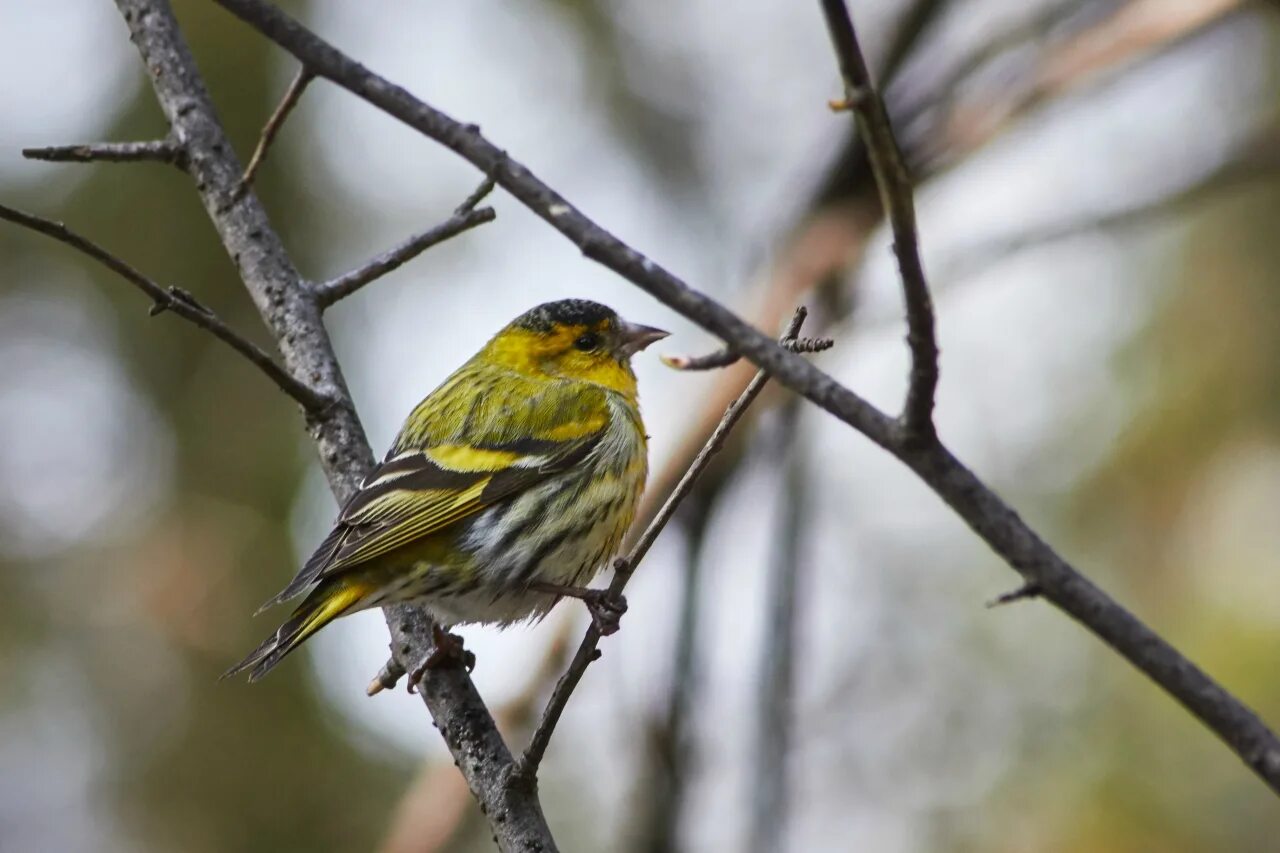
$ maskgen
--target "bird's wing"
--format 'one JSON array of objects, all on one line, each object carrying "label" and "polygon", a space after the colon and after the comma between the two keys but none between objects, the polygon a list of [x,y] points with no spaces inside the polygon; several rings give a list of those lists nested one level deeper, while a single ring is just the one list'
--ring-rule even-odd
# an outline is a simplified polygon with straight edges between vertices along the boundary
[{"label": "bird's wing", "polygon": [[[414,411],[387,459],[373,471],[344,507],[336,525],[291,583],[264,607],[287,600],[318,581],[438,531],[581,463],[599,443],[609,425],[610,409],[603,390],[578,383],[511,383],[511,394],[484,392],[452,378]],[[484,398],[481,405],[459,405],[461,396]],[[406,435],[412,435],[417,448],[407,447]],[[464,419],[449,415],[466,411]]]}]

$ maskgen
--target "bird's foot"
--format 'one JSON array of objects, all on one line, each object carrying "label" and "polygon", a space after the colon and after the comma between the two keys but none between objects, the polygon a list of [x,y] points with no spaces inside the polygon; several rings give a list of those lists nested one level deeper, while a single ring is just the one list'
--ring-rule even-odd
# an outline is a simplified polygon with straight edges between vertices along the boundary
[{"label": "bird's foot", "polygon": [[621,616],[629,609],[624,595],[606,590],[599,590],[591,589],[583,599],[594,625],[601,636],[609,636],[619,631]]},{"label": "bird's foot", "polygon": [[576,598],[584,602],[591,616],[593,624],[602,637],[611,635],[619,630],[621,617],[626,611],[628,607],[625,597],[618,593],[614,593],[607,589],[597,589],[562,585],[539,581],[534,581],[528,585],[531,590],[557,595]]},{"label": "bird's foot", "polygon": [[564,587],[560,584],[549,584],[542,580],[536,580],[528,586],[536,592],[541,592],[578,599],[586,606],[586,612],[591,613],[591,622],[600,633],[600,637],[606,637],[610,634],[616,634],[622,620],[622,613],[627,612],[627,599],[620,593],[611,592],[607,589],[592,589],[584,587]]},{"label": "bird's foot", "polygon": [[469,674],[474,669],[476,661],[473,653],[465,649],[462,638],[441,628],[438,624],[432,626],[432,650],[408,675],[407,689],[411,693],[417,692],[417,686],[428,671],[456,667],[465,667]]}]

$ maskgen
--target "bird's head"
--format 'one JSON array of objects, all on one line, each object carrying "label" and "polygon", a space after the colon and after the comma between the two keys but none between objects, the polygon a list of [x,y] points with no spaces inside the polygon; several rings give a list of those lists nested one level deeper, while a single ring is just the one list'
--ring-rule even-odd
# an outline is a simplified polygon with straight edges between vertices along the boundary
[{"label": "bird's head", "polygon": [[484,349],[487,356],[509,368],[523,372],[591,382],[627,393],[635,393],[635,379],[630,366],[630,358],[645,347],[667,336],[666,331],[625,321],[611,308],[588,300],[566,299],[537,306],[514,320],[494,337]]}]

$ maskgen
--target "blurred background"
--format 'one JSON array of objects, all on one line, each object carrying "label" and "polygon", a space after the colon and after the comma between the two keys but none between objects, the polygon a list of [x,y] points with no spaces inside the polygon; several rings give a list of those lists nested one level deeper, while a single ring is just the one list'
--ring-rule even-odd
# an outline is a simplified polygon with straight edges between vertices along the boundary
[{"label": "blurred background", "polygon": [[[937,307],[943,369],[938,414],[943,439],[1075,563],[1272,722],[1280,724],[1280,523],[1280,181],[1280,3],[1236,0],[858,0],[851,7],[919,185],[920,231]],[[766,398],[630,585],[630,614],[572,700],[543,768],[542,801],[563,850],[1187,851],[1268,849],[1280,828],[1273,795],[1186,713],[1065,617],[1040,602],[984,608],[1019,580],[902,467],[834,420],[777,392]],[[276,624],[251,612],[287,580],[336,511],[295,406],[213,338],[166,315],[152,320],[139,293],[63,246],[6,224],[0,228],[0,843],[0,851],[484,851],[491,845],[476,808],[416,696],[363,694],[387,649],[379,614],[342,619],[260,685],[215,680]],[[848,119],[825,108],[840,86],[817,3],[611,0],[470,3],[313,0],[286,7],[358,59],[490,136],[615,233],[771,331],[801,302],[814,310],[807,332],[837,338],[821,365],[881,405],[896,408],[907,371],[897,284],[873,184]],[[22,146],[160,137],[166,129],[120,17],[106,0],[0,1],[0,199],[75,227],[164,283],[180,285],[265,346],[270,344],[185,175],[159,164],[51,165],[22,160]],[[433,250],[327,315],[374,449],[382,452],[409,408],[508,319],[541,300],[586,295],[675,333],[655,350],[702,353],[715,341],[599,267],[498,190],[496,221]],[[258,176],[257,189],[305,275],[325,279],[445,218],[480,177],[457,158],[332,86],[313,83]],[[296,69],[292,61],[207,1],[183,0],[175,7],[242,160]],[[462,632],[480,660],[474,677],[516,744],[587,618],[570,603],[536,628]],[[652,443],[653,491],[660,497],[750,369],[677,375],[648,353],[637,365]]]}]

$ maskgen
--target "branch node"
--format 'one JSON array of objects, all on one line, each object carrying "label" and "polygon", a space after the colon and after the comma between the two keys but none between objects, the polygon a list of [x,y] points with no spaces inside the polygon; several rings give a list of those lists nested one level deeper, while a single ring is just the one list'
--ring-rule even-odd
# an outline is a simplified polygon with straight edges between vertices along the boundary
[{"label": "branch node", "polygon": [[375,676],[366,687],[367,696],[372,697],[385,690],[391,690],[406,673],[405,669],[393,656],[383,665]]},{"label": "branch node", "polygon": [[478,204],[492,192],[497,184],[495,180],[492,176],[488,176],[478,186],[454,211],[454,216],[462,216],[474,210]]},{"label": "branch node", "polygon": [[1043,589],[1038,583],[1028,582],[1013,590],[1007,592],[987,602],[985,606],[990,609],[1028,599],[1037,598],[1043,594]]},{"label": "branch node", "polygon": [[847,90],[845,96],[841,98],[828,100],[827,105],[830,110],[835,113],[862,110],[867,106],[873,95],[872,90],[864,86],[849,86]]}]

